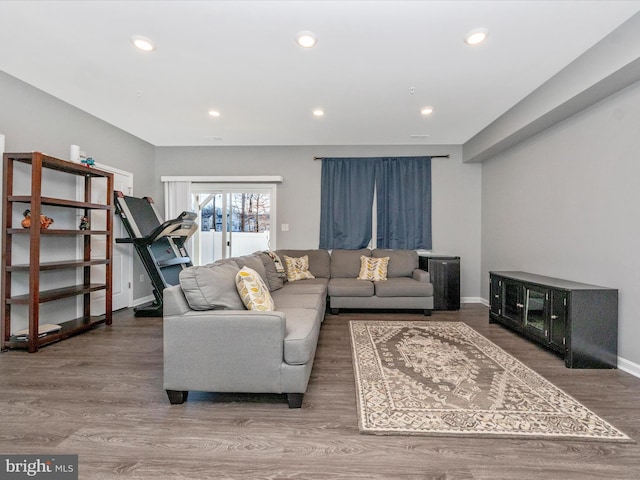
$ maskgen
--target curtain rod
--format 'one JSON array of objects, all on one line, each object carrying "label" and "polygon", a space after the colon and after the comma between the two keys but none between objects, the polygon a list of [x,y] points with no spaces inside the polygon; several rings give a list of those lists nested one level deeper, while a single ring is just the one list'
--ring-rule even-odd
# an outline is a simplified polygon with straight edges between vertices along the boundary
[{"label": "curtain rod", "polygon": [[[450,158],[450,154],[446,154],[444,155],[430,155],[432,156],[427,155],[425,156],[429,156],[431,158]],[[313,158],[314,162],[316,160],[322,160],[326,157],[320,157],[314,156]],[[336,158],[334,157],[329,157],[332,158]],[[396,157],[399,158],[403,158],[401,157]]]}]

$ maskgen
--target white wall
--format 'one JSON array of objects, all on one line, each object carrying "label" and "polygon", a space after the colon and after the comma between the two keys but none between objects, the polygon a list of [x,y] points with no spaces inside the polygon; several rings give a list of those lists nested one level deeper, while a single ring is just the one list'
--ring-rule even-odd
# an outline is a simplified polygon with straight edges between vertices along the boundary
[{"label": "white wall", "polygon": [[482,164],[482,297],[488,298],[488,271],[493,270],[521,270],[619,289],[619,357],[640,365],[640,261],[638,253],[640,234],[640,160],[640,82],[629,87]]},{"label": "white wall", "polygon": [[[433,251],[439,253],[461,255],[461,297],[476,299],[480,297],[480,256],[481,164],[462,164],[461,146],[385,146],[333,147],[327,146],[285,147],[158,147],[156,155],[156,174],[159,181],[159,176],[186,175],[280,175],[285,179],[278,187],[278,198],[277,209],[278,221],[277,248],[317,248],[319,239],[321,172],[321,162],[312,160],[315,156],[356,157],[429,155],[452,154],[450,159],[439,158],[432,161],[433,205]],[[282,223],[289,224],[289,232],[279,231]]]}]

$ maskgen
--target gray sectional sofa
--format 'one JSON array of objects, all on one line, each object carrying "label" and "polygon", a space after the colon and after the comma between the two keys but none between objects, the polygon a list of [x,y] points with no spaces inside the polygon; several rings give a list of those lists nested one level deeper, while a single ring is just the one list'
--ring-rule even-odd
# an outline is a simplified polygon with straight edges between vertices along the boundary
[{"label": "gray sectional sofa", "polygon": [[[164,387],[172,404],[184,403],[189,391],[267,393],[287,394],[289,408],[300,408],[310,376],[321,325],[328,304],[336,314],[340,308],[413,308],[422,310],[428,315],[433,307],[433,291],[428,272],[418,269],[418,254],[414,251],[368,250],[280,250],[276,252],[283,264],[285,257],[308,258],[308,271],[315,277],[302,280],[288,281],[269,255],[261,253],[219,261],[211,265],[189,267],[180,274],[180,284],[164,290]],[[237,294],[234,278],[244,266],[256,271],[264,281],[275,304],[275,311],[247,310]],[[362,256],[377,258],[389,257],[386,281],[357,280]]]}]

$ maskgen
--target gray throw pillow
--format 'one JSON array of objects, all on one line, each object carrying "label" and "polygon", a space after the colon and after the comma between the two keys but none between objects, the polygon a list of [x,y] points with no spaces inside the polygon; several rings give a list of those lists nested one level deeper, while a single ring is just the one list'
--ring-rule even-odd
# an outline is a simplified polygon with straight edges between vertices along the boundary
[{"label": "gray throw pillow", "polygon": [[266,282],[269,288],[270,292],[283,288],[284,284],[284,276],[279,275],[276,269],[275,263],[272,257],[265,253],[260,253],[259,255],[264,265],[266,273]]},{"label": "gray throw pillow", "polygon": [[235,280],[236,275],[240,270],[235,263],[218,263],[205,266],[193,266],[182,270],[179,275],[180,284],[189,305],[193,310],[210,310],[214,309],[245,310],[245,307],[237,291]]},{"label": "gray throw pillow", "polygon": [[267,281],[267,277],[265,267],[261,258],[258,254],[254,253],[254,254],[236,257],[231,257],[241,270],[244,266],[250,268],[258,273],[265,282]]}]

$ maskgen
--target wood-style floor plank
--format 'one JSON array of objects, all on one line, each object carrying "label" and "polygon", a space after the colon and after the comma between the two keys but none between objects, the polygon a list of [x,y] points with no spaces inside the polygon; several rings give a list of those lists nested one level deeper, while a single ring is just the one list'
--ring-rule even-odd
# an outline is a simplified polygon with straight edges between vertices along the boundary
[{"label": "wood-style floor plank", "polygon": [[41,349],[36,355],[14,350],[0,354],[0,452],[19,454],[79,454],[80,479],[438,479],[544,480],[640,479],[640,445],[584,441],[459,438],[450,437],[362,435],[358,432],[348,321],[365,319],[386,320],[464,321],[633,438],[640,440],[640,380],[619,370],[568,370],[561,359],[500,326],[488,324],[488,311],[483,305],[464,305],[459,312],[435,312],[431,318],[410,312],[346,312],[336,316],[328,314],[323,324],[312,375],[302,409],[289,409],[284,396],[191,392],[185,405],[170,405],[162,388],[162,320],[158,318],[135,318],[129,310],[116,313],[113,327],[102,327]]}]

